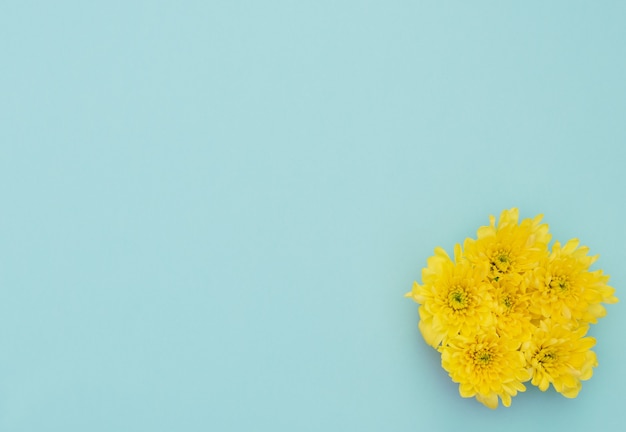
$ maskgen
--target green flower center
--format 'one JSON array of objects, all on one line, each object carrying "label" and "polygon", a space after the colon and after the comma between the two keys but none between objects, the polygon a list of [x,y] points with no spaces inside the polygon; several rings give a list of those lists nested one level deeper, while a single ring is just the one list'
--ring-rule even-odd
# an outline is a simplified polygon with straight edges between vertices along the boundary
[{"label": "green flower center", "polygon": [[448,295],[448,302],[450,307],[455,310],[459,310],[467,308],[469,305],[469,297],[463,288],[459,286],[454,286]]},{"label": "green flower center", "polygon": [[551,350],[544,350],[546,349],[539,351],[536,356],[536,360],[540,365],[544,367],[548,366],[548,367],[557,360],[557,356],[555,352]]},{"label": "green flower center", "polygon": [[570,289],[570,282],[568,277],[564,276],[556,276],[551,279],[550,284],[550,289],[551,289],[559,293],[567,293]]},{"label": "green flower center", "polygon": [[495,274],[508,273],[511,268],[513,261],[508,250],[500,249],[493,254],[492,253],[491,265],[491,269]]},{"label": "green flower center", "polygon": [[493,356],[492,352],[488,348],[483,348],[474,352],[473,358],[475,365],[482,367],[488,366],[492,362]]},{"label": "green flower center", "polygon": [[511,296],[507,294],[502,299],[502,303],[505,307],[507,312],[511,310],[514,304],[514,300],[511,297]]}]

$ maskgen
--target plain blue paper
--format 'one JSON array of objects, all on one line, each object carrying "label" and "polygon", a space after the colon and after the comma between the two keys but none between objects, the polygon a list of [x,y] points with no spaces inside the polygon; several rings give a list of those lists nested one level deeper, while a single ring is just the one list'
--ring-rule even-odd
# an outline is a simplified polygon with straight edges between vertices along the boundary
[{"label": "plain blue paper", "polygon": [[556,240],[578,239],[601,257],[594,266],[607,272],[623,303],[626,299],[624,207],[626,126],[626,4],[619,2],[238,1],[1,2],[0,20],[0,431],[457,431],[621,430],[622,421],[626,317],[621,303],[608,306],[608,316],[591,328],[600,365],[575,400],[532,388],[513,399],[512,407],[491,411],[472,399],[462,399],[440,364],[440,356],[423,342],[417,328],[417,305],[404,297],[437,245],[449,250],[505,208],[519,207],[522,218],[542,213]]}]

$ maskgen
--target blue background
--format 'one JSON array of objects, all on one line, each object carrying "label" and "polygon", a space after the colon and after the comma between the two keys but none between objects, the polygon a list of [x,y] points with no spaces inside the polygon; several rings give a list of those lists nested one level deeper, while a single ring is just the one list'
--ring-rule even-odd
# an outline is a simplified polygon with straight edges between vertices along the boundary
[{"label": "blue background", "polygon": [[518,206],[523,218],[543,213],[555,239],[579,238],[601,257],[595,268],[605,269],[622,300],[626,282],[624,213],[626,122],[626,3],[618,1],[485,2],[347,1],[108,1],[96,2],[2,1],[0,10],[0,431],[131,431],[510,430],[616,430],[622,425],[626,318],[622,302],[608,307],[609,315],[593,328],[600,365],[575,401],[533,388],[515,398],[511,408],[494,411],[462,398],[417,330],[417,305],[404,297],[437,244],[449,250],[503,209]]}]

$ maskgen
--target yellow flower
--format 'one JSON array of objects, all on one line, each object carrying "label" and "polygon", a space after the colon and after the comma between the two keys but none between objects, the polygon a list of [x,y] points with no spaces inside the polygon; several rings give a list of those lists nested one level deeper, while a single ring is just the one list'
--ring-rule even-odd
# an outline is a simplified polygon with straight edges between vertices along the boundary
[{"label": "yellow flower", "polygon": [[498,405],[498,397],[502,400],[503,405],[507,407],[511,405],[511,398],[519,391],[523,392],[526,388],[522,383],[528,380],[530,376],[526,368],[524,356],[519,350],[520,342],[505,338],[501,338],[492,332],[485,332],[468,337],[460,336],[450,340],[448,344],[442,348],[442,367],[447,371],[454,382],[459,383],[459,392],[462,397],[467,398],[474,397],[489,408],[495,409]]},{"label": "yellow flower", "polygon": [[592,368],[597,366],[597,361],[595,353],[589,349],[595,345],[595,339],[591,337],[585,337],[588,327],[582,326],[573,330],[564,325],[553,324],[548,321],[542,321],[536,329],[532,339],[524,344],[522,348],[532,373],[532,384],[537,386],[545,392],[551,383],[556,391],[569,398],[575,398],[582,387],[581,381],[591,378],[593,372]]},{"label": "yellow flower", "polygon": [[500,337],[506,337],[517,340],[526,340],[530,339],[534,327],[531,322],[532,316],[528,309],[528,295],[526,294],[527,278],[520,280],[506,275],[501,277],[498,281],[492,280],[494,304],[492,306],[496,321],[495,326],[497,333]]},{"label": "yellow flower", "polygon": [[422,270],[422,286],[415,281],[412,292],[405,294],[420,304],[419,313],[420,317],[419,328],[426,342],[436,349],[449,338],[454,337],[460,333],[471,335],[481,328],[491,326],[493,322],[489,292],[489,285],[486,279],[486,268],[473,266],[462,258],[461,246],[457,244],[455,248],[455,261],[453,262],[445,251],[439,247],[435,249],[435,255],[428,259],[427,267]]},{"label": "yellow flower", "polygon": [[489,280],[497,280],[506,274],[518,279],[525,272],[534,268],[547,254],[547,245],[550,240],[547,224],[540,224],[542,216],[538,215],[533,219],[525,219],[518,225],[519,213],[517,208],[502,211],[497,226],[494,216],[490,216],[490,225],[479,228],[477,232],[477,240],[467,238],[464,243],[465,255],[469,261],[477,265],[485,263],[489,266]]},{"label": "yellow flower", "polygon": [[548,317],[557,322],[565,322],[569,321],[586,323],[597,323],[597,319],[606,315],[606,311],[601,303],[615,303],[619,300],[614,295],[615,290],[607,284],[609,277],[603,274],[602,270],[588,271],[591,264],[596,261],[597,256],[587,256],[589,248],[584,246],[580,247],[578,239],[571,239],[562,248],[560,242],[555,242],[552,252],[535,272],[536,279],[535,290],[532,294],[531,301],[531,310],[539,317]]}]

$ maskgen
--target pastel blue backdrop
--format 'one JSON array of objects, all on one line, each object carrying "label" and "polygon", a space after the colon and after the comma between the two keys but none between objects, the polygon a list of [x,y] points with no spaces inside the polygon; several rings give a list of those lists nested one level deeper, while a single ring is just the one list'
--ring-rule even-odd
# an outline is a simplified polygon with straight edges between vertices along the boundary
[{"label": "pastel blue backdrop", "polygon": [[543,213],[556,239],[578,238],[592,249],[623,302],[626,283],[624,215],[626,112],[626,3],[618,1],[444,1],[111,1],[3,1],[0,5],[0,431],[426,431],[618,430],[623,423],[625,372],[624,302],[610,306],[608,316],[592,329],[600,364],[575,401],[532,388],[515,398],[510,409],[488,410],[474,400],[463,399],[417,331],[417,306],[404,297],[436,245],[449,250],[503,209],[518,206],[524,218]]}]

